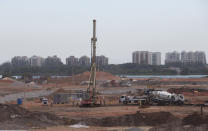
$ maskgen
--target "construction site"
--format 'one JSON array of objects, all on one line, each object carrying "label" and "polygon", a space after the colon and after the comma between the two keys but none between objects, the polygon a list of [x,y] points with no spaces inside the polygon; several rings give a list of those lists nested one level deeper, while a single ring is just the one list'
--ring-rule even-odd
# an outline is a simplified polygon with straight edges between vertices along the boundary
[{"label": "construction site", "polygon": [[41,83],[33,81],[29,83],[7,77],[1,79],[0,82],[0,130],[35,130],[42,131],[46,130],[50,131],[61,130],[76,130],[80,131],[85,130],[106,131],[104,130],[115,131],[164,131],[168,130],[173,131],[204,131],[208,130],[208,78],[134,78],[121,78],[110,73],[98,71],[96,69],[96,44],[97,40],[96,35],[96,20],[93,20],[93,36],[91,40],[91,69],[87,72],[68,77],[50,78]]}]

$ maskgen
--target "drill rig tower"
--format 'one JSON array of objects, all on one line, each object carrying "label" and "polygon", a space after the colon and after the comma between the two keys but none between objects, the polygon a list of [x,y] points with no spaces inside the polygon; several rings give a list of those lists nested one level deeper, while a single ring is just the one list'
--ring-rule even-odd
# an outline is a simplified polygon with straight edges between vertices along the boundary
[{"label": "drill rig tower", "polygon": [[97,105],[97,99],[98,99],[96,95],[96,44],[97,40],[96,35],[96,20],[93,20],[93,37],[91,39],[91,71],[90,73],[89,84],[87,89],[87,93],[85,97],[81,102],[81,105],[84,106],[92,106]]}]

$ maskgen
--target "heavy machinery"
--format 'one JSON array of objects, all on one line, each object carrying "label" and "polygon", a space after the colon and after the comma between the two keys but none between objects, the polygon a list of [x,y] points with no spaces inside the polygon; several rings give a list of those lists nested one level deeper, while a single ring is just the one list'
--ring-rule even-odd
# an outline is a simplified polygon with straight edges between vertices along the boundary
[{"label": "heavy machinery", "polygon": [[180,105],[184,104],[185,99],[183,95],[181,94],[170,93],[166,91],[156,90],[148,89],[150,90],[145,91],[145,95],[143,96],[126,96],[124,95],[120,97],[119,102],[120,103],[126,104],[131,103],[131,104],[135,103],[135,104],[139,102],[140,101],[142,101],[144,105],[145,104],[150,104],[167,105],[171,104],[176,105]]},{"label": "heavy machinery", "polygon": [[148,90],[146,93],[146,94],[148,97],[149,102],[152,103],[161,104],[159,105],[169,104],[180,105],[184,104],[185,99],[183,94],[170,93],[166,91],[156,90]]},{"label": "heavy machinery", "polygon": [[122,95],[119,100],[119,103],[128,104],[138,104],[141,100],[142,104],[146,104],[147,102],[147,97],[145,96],[130,96]]},{"label": "heavy machinery", "polygon": [[82,99],[81,101],[81,105],[82,107],[91,106],[95,106],[99,105],[98,103],[98,99],[96,89],[96,44],[97,40],[96,35],[96,20],[93,20],[93,37],[91,39],[91,71],[90,75],[89,82],[86,94],[84,94]]}]

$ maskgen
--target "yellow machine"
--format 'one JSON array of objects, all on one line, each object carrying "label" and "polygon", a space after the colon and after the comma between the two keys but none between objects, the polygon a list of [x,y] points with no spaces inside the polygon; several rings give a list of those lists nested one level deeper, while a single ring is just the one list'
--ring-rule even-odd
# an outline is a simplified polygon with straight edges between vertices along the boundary
[{"label": "yellow machine", "polygon": [[97,40],[96,35],[96,20],[93,20],[93,37],[91,39],[91,71],[89,81],[87,92],[85,96],[82,100],[81,102],[81,106],[93,106],[98,105],[98,99],[96,91],[96,44]]}]

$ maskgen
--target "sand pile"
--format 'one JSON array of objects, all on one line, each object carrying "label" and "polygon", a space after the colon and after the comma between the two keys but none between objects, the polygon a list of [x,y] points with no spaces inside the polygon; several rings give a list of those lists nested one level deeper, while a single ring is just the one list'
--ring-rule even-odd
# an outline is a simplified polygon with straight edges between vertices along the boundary
[{"label": "sand pile", "polygon": [[58,125],[64,124],[66,121],[62,120],[64,119],[59,118],[55,115],[49,113],[37,112],[32,112],[25,109],[17,105],[14,105],[0,104],[0,129],[8,130],[11,129],[30,129],[35,127],[42,128]]}]

